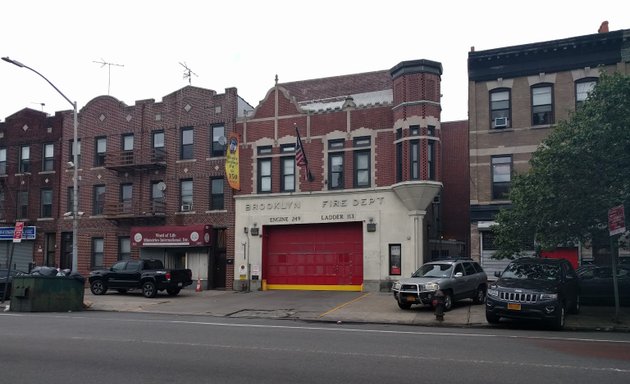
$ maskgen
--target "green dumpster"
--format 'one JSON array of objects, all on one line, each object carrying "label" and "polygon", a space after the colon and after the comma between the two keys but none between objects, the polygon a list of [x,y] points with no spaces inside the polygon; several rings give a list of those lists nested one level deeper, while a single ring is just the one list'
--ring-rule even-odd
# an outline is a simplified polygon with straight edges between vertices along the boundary
[{"label": "green dumpster", "polygon": [[10,307],[10,311],[21,312],[56,312],[79,311],[83,309],[84,289],[84,279],[77,279],[76,277],[58,276],[21,275],[13,277]]}]

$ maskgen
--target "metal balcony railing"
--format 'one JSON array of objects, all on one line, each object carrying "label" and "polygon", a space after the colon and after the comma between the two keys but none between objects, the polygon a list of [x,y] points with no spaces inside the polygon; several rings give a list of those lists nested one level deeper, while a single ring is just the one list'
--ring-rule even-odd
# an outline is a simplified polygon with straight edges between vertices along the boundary
[{"label": "metal balcony railing", "polygon": [[138,151],[120,151],[107,153],[105,159],[105,167],[112,170],[121,171],[146,170],[162,169],[166,167],[166,151],[161,148],[153,148],[149,153]]},{"label": "metal balcony railing", "polygon": [[142,218],[159,216],[160,217],[165,215],[166,203],[162,200],[143,200],[139,201],[130,200],[114,203],[105,203],[104,214],[107,218],[117,219],[124,218]]}]

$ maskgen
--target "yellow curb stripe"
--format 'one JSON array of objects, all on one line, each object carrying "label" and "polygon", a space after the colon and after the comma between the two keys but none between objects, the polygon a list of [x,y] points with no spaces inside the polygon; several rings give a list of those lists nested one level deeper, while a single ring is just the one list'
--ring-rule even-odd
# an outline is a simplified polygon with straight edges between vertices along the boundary
[{"label": "yellow curb stripe", "polygon": [[362,285],[311,285],[303,284],[299,285],[293,284],[267,284],[266,287],[267,290],[297,290],[320,291],[355,291],[359,292],[362,291]]},{"label": "yellow curb stripe", "polygon": [[324,313],[319,315],[318,318],[320,318],[325,316],[331,313],[348,305],[358,301],[368,296],[371,293],[366,293],[361,296],[350,301],[339,305],[336,307]]}]

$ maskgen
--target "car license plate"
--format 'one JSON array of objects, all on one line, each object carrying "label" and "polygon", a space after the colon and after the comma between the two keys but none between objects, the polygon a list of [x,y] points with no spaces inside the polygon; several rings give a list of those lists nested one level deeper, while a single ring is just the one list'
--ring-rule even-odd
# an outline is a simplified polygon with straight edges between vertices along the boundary
[{"label": "car license plate", "polygon": [[415,302],[416,300],[416,298],[415,297],[411,295],[408,295],[405,297],[406,301],[411,302]]},{"label": "car license plate", "polygon": [[513,310],[520,311],[521,309],[521,304],[517,303],[509,303],[508,302],[507,307],[509,310]]}]

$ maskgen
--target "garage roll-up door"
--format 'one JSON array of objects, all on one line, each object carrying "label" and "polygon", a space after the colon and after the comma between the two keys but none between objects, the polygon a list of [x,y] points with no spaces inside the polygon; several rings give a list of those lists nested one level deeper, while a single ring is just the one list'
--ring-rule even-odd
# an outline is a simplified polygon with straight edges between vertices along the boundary
[{"label": "garage roll-up door", "polygon": [[289,225],[285,226],[265,226],[263,230],[263,277],[266,281],[269,289],[343,290],[360,290],[363,282],[363,253],[362,222],[351,222],[349,223],[319,224]]}]

